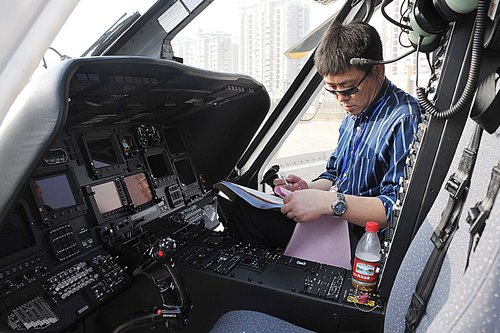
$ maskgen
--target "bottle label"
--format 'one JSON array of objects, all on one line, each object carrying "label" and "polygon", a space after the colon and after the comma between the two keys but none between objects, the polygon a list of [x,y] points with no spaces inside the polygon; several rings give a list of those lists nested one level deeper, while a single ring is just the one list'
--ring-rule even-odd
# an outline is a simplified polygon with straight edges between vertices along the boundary
[{"label": "bottle label", "polygon": [[378,262],[371,262],[362,260],[355,256],[352,275],[357,280],[370,283],[371,282],[375,282],[378,274],[376,273],[378,265]]}]

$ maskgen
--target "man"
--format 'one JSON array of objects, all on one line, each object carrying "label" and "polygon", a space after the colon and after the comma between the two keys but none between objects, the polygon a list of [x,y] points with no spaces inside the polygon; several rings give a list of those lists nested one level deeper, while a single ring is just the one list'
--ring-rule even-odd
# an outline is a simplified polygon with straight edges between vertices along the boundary
[{"label": "man", "polygon": [[[368,24],[359,22],[346,25],[335,25],[330,27],[323,37],[315,53],[316,68],[323,77],[326,90],[334,94],[346,113],[341,125],[338,143],[327,164],[326,171],[309,184],[295,175],[289,175],[286,180],[276,179],[273,184],[285,187],[293,192],[285,197],[281,213],[297,223],[306,223],[325,215],[339,216],[349,222],[352,254],[359,238],[363,234],[366,221],[376,221],[383,227],[387,225],[397,195],[399,178],[403,175],[406,157],[421,118],[421,110],[416,100],[392,84],[385,76],[384,65],[352,66],[349,61],[353,58],[363,58],[382,60],[382,43],[376,30]],[[229,228],[244,240],[262,243],[270,247],[285,247],[293,231],[294,223],[275,217],[264,211],[249,214],[249,208],[242,203],[236,203],[228,212]]]}]

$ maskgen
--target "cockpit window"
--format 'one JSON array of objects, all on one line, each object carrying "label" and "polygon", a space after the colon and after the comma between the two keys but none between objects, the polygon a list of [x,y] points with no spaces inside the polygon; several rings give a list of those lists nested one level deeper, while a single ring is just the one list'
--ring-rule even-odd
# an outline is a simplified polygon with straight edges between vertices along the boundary
[{"label": "cockpit window", "polygon": [[344,1],[338,1],[331,5],[323,5],[311,0],[288,0],[272,1],[258,0],[250,1],[214,0],[207,8],[172,40],[174,56],[182,58],[185,64],[214,71],[240,73],[249,75],[263,84],[270,95],[273,109],[289,87],[319,41],[320,36],[312,43],[313,47],[305,48],[303,52],[297,52],[295,46],[305,39],[309,38],[310,34],[339,9]]},{"label": "cockpit window", "polygon": [[109,0],[105,1],[95,0],[81,0],[79,2],[54,40],[44,57],[42,64],[48,67],[57,63],[65,58],[70,58],[79,57],[85,54],[89,56],[95,43],[108,32],[130,18],[139,16],[145,13],[157,0]]}]

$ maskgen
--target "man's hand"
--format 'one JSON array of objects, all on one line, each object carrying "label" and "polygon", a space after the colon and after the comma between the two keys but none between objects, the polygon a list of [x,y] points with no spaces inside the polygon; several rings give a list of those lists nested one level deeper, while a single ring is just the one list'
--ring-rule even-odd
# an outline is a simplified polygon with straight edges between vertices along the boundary
[{"label": "man's hand", "polygon": [[286,182],[285,179],[279,178],[274,179],[273,183],[275,186],[279,186],[283,187],[288,190],[293,192],[294,191],[306,189],[308,188],[308,183],[298,176],[291,174],[286,177]]},{"label": "man's hand", "polygon": [[300,191],[296,191],[283,198],[284,205],[281,209],[281,212],[289,218],[297,222],[308,222],[316,219],[325,214],[331,214],[330,209],[331,202],[333,202],[333,195],[331,192],[313,189],[308,189]]}]

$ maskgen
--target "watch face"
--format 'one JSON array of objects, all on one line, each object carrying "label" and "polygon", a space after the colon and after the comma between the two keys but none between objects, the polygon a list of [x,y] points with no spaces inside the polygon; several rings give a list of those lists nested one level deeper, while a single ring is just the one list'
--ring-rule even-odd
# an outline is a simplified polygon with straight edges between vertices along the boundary
[{"label": "watch face", "polygon": [[344,214],[346,210],[346,205],[342,202],[336,202],[334,206],[334,210],[336,215],[340,215],[339,216]]}]

